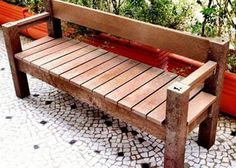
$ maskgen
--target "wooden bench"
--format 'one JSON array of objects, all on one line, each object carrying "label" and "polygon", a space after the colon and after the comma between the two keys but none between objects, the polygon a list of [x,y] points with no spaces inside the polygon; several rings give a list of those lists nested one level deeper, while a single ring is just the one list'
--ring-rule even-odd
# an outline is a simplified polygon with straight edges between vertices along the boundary
[{"label": "wooden bench", "polygon": [[[221,93],[227,51],[229,43],[227,40],[202,38],[166,28],[87,8],[57,0],[45,1],[46,12],[19,21],[8,23],[3,25],[3,31],[15,88],[16,94],[20,99],[30,95],[26,73],[34,76],[58,88],[67,92],[83,101],[100,108],[114,116],[119,118],[165,141],[164,166],[167,168],[173,167],[180,168],[184,166],[184,158],[186,137],[193,129],[199,125],[199,134],[198,143],[208,149],[214,144],[216,134],[216,130],[219,107],[219,101]],[[68,21],[117,36],[176,53],[206,63],[186,78],[181,77],[174,74],[104,50],[79,41],[63,38],[61,29],[60,20]],[[19,36],[19,31],[30,26],[43,22],[48,20],[48,26],[49,36],[32,42],[21,47]]]}]

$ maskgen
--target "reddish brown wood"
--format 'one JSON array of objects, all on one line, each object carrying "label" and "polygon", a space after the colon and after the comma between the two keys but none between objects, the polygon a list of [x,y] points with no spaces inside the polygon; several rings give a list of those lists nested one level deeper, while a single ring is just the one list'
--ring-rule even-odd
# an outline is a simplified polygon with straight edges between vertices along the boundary
[{"label": "reddish brown wood", "polygon": [[152,67],[152,68],[146,71],[135,78],[129,82],[118,88],[107,95],[105,96],[107,100],[112,101],[110,102],[116,103],[120,100],[126,96],[130,94],[137,89],[147,83],[151,80],[156,77],[162,73],[163,73],[163,70],[156,68]]},{"label": "reddish brown wood", "polygon": [[164,163],[164,167],[167,168],[183,168],[184,166],[185,146],[187,134],[187,121],[188,103],[189,97],[190,87],[182,84],[180,82],[176,82],[168,88],[167,93],[166,119],[166,133],[165,146]]},{"label": "reddish brown wood", "polygon": [[17,26],[13,23],[3,24],[2,27],[3,33],[6,47],[8,58],[10,65],[12,75],[15,91],[17,97],[22,98],[23,98],[29,95],[30,93],[28,85],[27,77],[25,73],[20,71],[17,66],[16,60],[14,56],[14,54],[15,54],[22,51],[19,35],[19,31]]},{"label": "reddish brown wood", "polygon": [[150,66],[143,64],[139,64],[130,69],[116,77],[104,84],[100,86],[93,90],[94,92],[99,94],[100,95],[104,96],[112,91],[126,83],[127,83],[132,79],[141,74],[150,68]]},{"label": "reddish brown wood", "polygon": [[177,76],[173,74],[168,72],[165,72],[163,73],[144,85],[127,96],[119,101],[118,104],[120,106],[129,110],[133,109],[131,108],[133,107],[142,101],[150,95],[156,91],[164,85],[176,77]]},{"label": "reddish brown wood", "polygon": [[23,51],[27,50],[31,48],[36,47],[40,45],[48,42],[54,40],[54,38],[47,36],[42,38],[41,38],[32,42],[25,44],[22,46]]},{"label": "reddish brown wood", "polygon": [[101,65],[94,68],[72,79],[71,80],[72,83],[78,86],[79,86],[84,83],[92,79],[113,68],[127,60],[128,58],[123,57],[119,56],[120,57],[116,57],[108,61],[103,64],[101,64]]},{"label": "reddish brown wood", "polygon": [[228,52],[229,46],[229,42],[226,40],[221,40],[223,39],[216,41],[211,41],[210,45],[211,47],[211,52],[209,56],[209,59],[213,61],[217,62],[217,66],[215,74],[209,78],[206,82],[204,90],[207,92],[216,96],[216,102],[213,107],[212,105],[211,113],[211,117],[208,118],[201,123],[199,128],[198,143],[200,145],[208,149],[214,144],[215,140],[217,124],[219,111],[220,99],[223,85],[225,68],[226,64],[226,57]]},{"label": "reddish brown wood", "polygon": [[43,70],[48,71],[58,67],[71,61],[83,56],[88,53],[93,51],[97,49],[97,48],[92,46],[88,46],[72,53],[57,59],[45,64],[39,67]]},{"label": "reddish brown wood", "polygon": [[45,11],[49,13],[50,15],[47,23],[48,31],[48,35],[55,38],[59,38],[62,37],[61,20],[57,18],[54,17],[54,13],[52,4],[52,0],[43,0],[45,9]]}]

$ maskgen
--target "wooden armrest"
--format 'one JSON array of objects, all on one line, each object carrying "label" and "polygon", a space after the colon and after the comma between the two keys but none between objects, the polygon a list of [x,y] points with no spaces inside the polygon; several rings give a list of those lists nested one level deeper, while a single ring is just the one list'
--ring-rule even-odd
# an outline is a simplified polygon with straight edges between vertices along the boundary
[{"label": "wooden armrest", "polygon": [[30,27],[37,24],[47,21],[49,18],[49,13],[47,12],[43,12],[43,13],[31,16],[32,17],[25,18],[14,22],[10,22],[2,25],[3,27],[7,28],[15,26],[18,28],[18,32],[19,31],[28,27]]},{"label": "wooden armrest", "polygon": [[215,68],[216,70],[217,63],[213,61],[209,61],[202,66],[192,73],[187,77],[180,82],[183,84],[191,87],[191,89],[195,87],[197,85],[202,83],[208,78],[215,73]]}]

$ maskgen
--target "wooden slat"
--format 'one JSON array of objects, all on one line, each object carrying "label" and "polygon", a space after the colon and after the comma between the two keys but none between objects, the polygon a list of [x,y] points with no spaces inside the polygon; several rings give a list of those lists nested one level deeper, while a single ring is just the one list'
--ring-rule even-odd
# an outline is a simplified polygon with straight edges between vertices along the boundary
[{"label": "wooden slat", "polygon": [[104,96],[112,91],[126,83],[127,83],[132,79],[141,74],[150,68],[150,66],[145,64],[139,64],[118,76],[114,78],[106,83],[100,86],[93,90],[96,93],[100,95]]},{"label": "wooden slat", "polygon": [[146,119],[128,111],[122,108],[121,108],[115,104],[108,101],[104,101],[104,98],[88,91],[87,90],[80,87],[74,85],[69,82],[48,73],[38,68],[31,66],[29,66],[29,64],[22,61],[17,60],[17,64],[19,68],[20,71],[25,72],[40,79],[61,90],[65,91],[71,95],[79,99],[84,102],[88,103],[93,106],[96,106],[102,109],[113,116],[133,125],[134,126],[163,140],[165,139],[165,128],[162,126],[157,125],[147,120]]},{"label": "wooden slat", "polygon": [[31,62],[41,58],[45,56],[59,52],[62,50],[64,50],[73,45],[79,42],[74,40],[68,40],[70,41],[65,41],[65,42],[52,47],[47,49],[34,54],[30,55],[26,57],[24,57],[23,61]]},{"label": "wooden slat", "polygon": [[56,39],[52,41],[50,41],[41,45],[37,47],[32,48],[22,52],[15,54],[15,57],[19,59],[23,59],[23,58],[33,54],[44,50],[50,48],[66,41],[66,39]]},{"label": "wooden slat", "polygon": [[[162,125],[166,117],[166,102],[163,103],[152,111],[147,115],[147,119],[157,124]],[[190,99],[196,95],[196,94],[200,92],[203,87],[203,85],[201,85],[193,89],[190,93],[189,99]]]},{"label": "wooden slat", "polygon": [[187,120],[188,124],[190,124],[205,111],[216,101],[216,96],[214,96],[210,94],[203,92],[200,93],[190,101],[189,106],[188,116]]},{"label": "wooden slat", "polygon": [[91,91],[97,87],[112,79],[117,76],[123,73],[129,69],[133,67],[138,64],[138,62],[133,60],[129,60],[119,65],[104,73],[89,81],[81,85],[81,86],[89,91]]},{"label": "wooden slat", "polygon": [[152,68],[146,71],[135,78],[129,82],[127,83],[105,96],[107,100],[112,101],[110,102],[116,103],[120,100],[134,91],[143,85],[162,73],[163,71],[163,70],[156,68],[152,67]]},{"label": "wooden slat", "polygon": [[95,50],[86,54],[81,57],[78,57],[78,58],[64,64],[55,68],[50,70],[50,74],[51,73],[55,75],[59,75],[68,71],[72,69],[89,61],[106,53],[108,51],[106,51],[102,49],[99,49]]},{"label": "wooden slat", "polygon": [[39,67],[43,70],[46,71],[48,71],[55,68],[59,66],[67,63],[82,56],[84,56],[84,55],[97,49],[96,47],[92,46],[90,46],[90,45],[86,47],[72,53],[57,59],[45,64]]},{"label": "wooden slat", "polygon": [[212,61],[209,61],[206,63],[198,69],[192,73],[187,77],[180,82],[183,83],[183,84],[191,86],[192,88],[199,83],[202,83],[203,82],[214,73],[215,68],[216,70],[217,63]]},{"label": "wooden slat", "polygon": [[165,101],[166,101],[167,93],[167,88],[172,84],[177,81],[179,81],[183,78],[180,77],[178,77],[168,83],[148,97],[138,104],[136,105],[132,108],[132,112],[133,112],[143,117],[146,117],[147,114],[161,104]]},{"label": "wooden slat", "polygon": [[32,42],[24,44],[22,47],[23,51],[27,50],[31,48],[36,47],[43,44],[48,42],[54,40],[54,38],[47,36],[42,38],[41,38]]},{"label": "wooden slat", "polygon": [[123,99],[118,102],[118,105],[124,108],[131,110],[131,108],[143,100],[148,96],[150,95],[167,83],[175,78],[176,76],[175,74],[167,72],[165,72],[163,73],[151,81],[147,83],[143,86],[138,89]]},{"label": "wooden slat", "polygon": [[38,59],[32,62],[35,66],[40,66],[47,63],[59,58],[63,56],[65,56],[78,50],[86,46],[87,46],[87,44],[82,42],[77,42],[79,43],[75,43],[75,44],[57,52],[55,52],[53,53]]},{"label": "wooden slat", "polygon": [[[54,17],[88,27],[97,30],[111,34],[116,36],[135,41],[157,48],[165,50],[197,60],[203,62],[207,61],[210,46],[208,39],[196,36],[175,30],[156,25],[151,24],[139,21],[105,12],[84,7],[66,2],[64,2],[57,0],[52,0],[53,7],[53,11]],[[75,15],[75,13],[79,13],[79,15]],[[66,7],[66,13],[64,10]],[[125,27],[121,25],[125,25]]]},{"label": "wooden slat", "polygon": [[60,77],[66,80],[69,80],[95,67],[113,58],[117,56],[116,54],[111,53],[107,53],[103,55],[100,55],[102,56],[96,58],[92,60],[87,62],[87,63],[81,65],[66,72],[60,75]]},{"label": "wooden slat", "polygon": [[120,56],[119,56],[117,57],[116,57],[96,67],[72,79],[71,78],[71,83],[75,84],[75,85],[79,86],[84,83],[103,73],[120,64],[124,62],[125,60],[126,62],[128,58]]}]

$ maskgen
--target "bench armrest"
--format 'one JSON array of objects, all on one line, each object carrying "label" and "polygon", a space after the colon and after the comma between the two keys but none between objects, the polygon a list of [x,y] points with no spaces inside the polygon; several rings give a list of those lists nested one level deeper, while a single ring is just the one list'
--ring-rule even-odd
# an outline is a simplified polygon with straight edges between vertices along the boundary
[{"label": "bench armrest", "polygon": [[19,29],[17,30],[19,31],[28,27],[30,27],[34,25],[42,23],[48,20],[49,18],[49,13],[47,12],[43,12],[43,13],[31,16],[27,18],[22,19],[14,22],[10,22],[2,25],[3,27],[8,28],[14,26],[15,26]]}]

